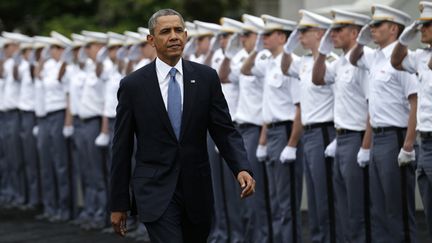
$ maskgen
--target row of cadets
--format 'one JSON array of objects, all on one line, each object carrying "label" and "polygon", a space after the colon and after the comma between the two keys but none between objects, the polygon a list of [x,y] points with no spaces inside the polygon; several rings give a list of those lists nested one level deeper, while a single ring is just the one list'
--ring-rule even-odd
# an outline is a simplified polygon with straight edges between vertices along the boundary
[{"label": "row of cadets", "polygon": [[[336,144],[334,140],[335,134],[333,119],[334,94],[332,85],[316,86],[312,81],[312,72],[314,61],[319,55],[318,49],[320,41],[325,32],[331,24],[331,20],[311,12],[304,10],[299,10],[301,18],[297,27],[290,36],[284,47],[284,55],[282,58],[282,69],[283,73],[289,76],[298,78],[300,81],[300,92],[301,120],[304,132],[303,137],[303,159],[305,168],[305,172],[308,201],[308,215],[310,224],[310,231],[312,242],[342,242],[340,231],[334,205],[333,182],[332,178],[334,149]],[[295,58],[292,53],[296,48],[300,43],[303,48],[312,52],[299,58]]]},{"label": "row of cadets", "polygon": [[[432,2],[421,1],[419,4],[420,13],[420,17],[407,27],[401,35],[398,42],[393,50],[391,61],[394,68],[414,74],[417,74],[419,80],[418,89],[417,124],[417,130],[420,137],[420,146],[417,167],[417,180],[424,207],[429,234],[432,235],[432,149],[432,121],[430,117],[432,110],[432,60],[431,56],[432,34]],[[415,39],[421,31],[421,43],[426,44],[427,48],[421,48],[414,51],[408,50],[407,45]]]},{"label": "row of cadets", "polygon": [[[312,83],[319,86],[334,84],[334,120],[336,131],[336,139],[337,147],[334,158],[333,179],[337,215],[341,221],[340,225],[343,238],[343,242],[371,242],[370,228],[368,167],[371,132],[368,116],[368,72],[352,65],[349,60],[350,53],[356,44],[356,40],[361,28],[370,22],[370,18],[365,15],[334,9],[331,13],[333,17],[333,23],[322,38],[318,49],[319,53],[314,64],[312,76]],[[326,56],[330,54],[333,48],[342,49],[343,53],[337,60],[326,64]],[[364,50],[370,52],[369,47]]]},{"label": "row of cadets", "polygon": [[[375,3],[372,7],[372,21],[367,25],[363,27],[357,39],[357,45],[352,51],[350,57],[351,63],[369,72],[369,107],[370,123],[373,131],[372,138],[371,160],[369,166],[371,206],[372,240],[378,242],[415,242],[416,235],[414,191],[415,185],[415,153],[414,146],[416,134],[417,86],[417,76],[394,69],[390,63],[391,54],[397,43],[397,39],[405,27],[410,21],[409,15],[396,9]],[[365,51],[364,46],[372,41],[379,47],[371,52]]]}]

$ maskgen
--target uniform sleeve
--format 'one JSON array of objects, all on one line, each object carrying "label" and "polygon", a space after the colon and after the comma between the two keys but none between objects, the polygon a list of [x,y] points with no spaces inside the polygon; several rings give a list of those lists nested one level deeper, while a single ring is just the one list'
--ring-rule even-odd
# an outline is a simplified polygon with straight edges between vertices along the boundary
[{"label": "uniform sleeve", "polygon": [[369,70],[373,59],[374,53],[374,51],[368,47],[364,47],[363,51],[363,55],[361,57],[357,62],[357,67],[363,69]]},{"label": "uniform sleeve", "polygon": [[338,61],[333,61],[333,62],[325,64],[326,68],[325,74],[324,77],[324,81],[328,84],[333,84],[336,76],[336,69]]},{"label": "uniform sleeve", "polygon": [[398,73],[402,86],[405,97],[407,98],[412,94],[414,94],[418,92],[418,79],[416,75],[401,71],[398,72]]},{"label": "uniform sleeve", "polygon": [[355,75],[357,75],[360,83],[360,87],[361,87],[365,97],[368,101],[369,97],[369,73],[368,71],[357,68],[355,68]]},{"label": "uniform sleeve", "polygon": [[241,68],[243,63],[241,59],[241,57],[237,56],[231,61],[230,68],[230,72],[228,76],[228,80],[229,80],[233,83],[238,83],[241,72]]},{"label": "uniform sleeve", "polygon": [[288,79],[292,79],[290,80],[286,80],[289,81],[290,87],[290,91],[293,104],[299,104],[300,102],[300,80],[296,78],[284,76],[284,78]]},{"label": "uniform sleeve", "polygon": [[412,74],[414,74],[417,72],[418,68],[417,62],[418,58],[418,54],[420,50],[415,51],[417,52],[411,52],[413,51],[409,50],[407,56],[403,59],[402,64],[403,69],[408,72]]},{"label": "uniform sleeve", "polygon": [[258,53],[255,59],[255,64],[251,71],[252,75],[258,78],[263,78],[265,75],[268,62],[268,58],[263,52],[259,52],[261,53]]},{"label": "uniform sleeve", "polygon": [[292,55],[293,60],[288,70],[288,76],[290,76],[298,79],[299,77],[301,62],[302,59],[294,55]]}]

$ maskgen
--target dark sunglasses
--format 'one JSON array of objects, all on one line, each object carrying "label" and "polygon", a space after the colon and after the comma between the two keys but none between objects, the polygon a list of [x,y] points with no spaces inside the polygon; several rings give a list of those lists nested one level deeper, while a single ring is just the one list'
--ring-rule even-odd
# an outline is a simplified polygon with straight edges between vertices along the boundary
[{"label": "dark sunglasses", "polygon": [[307,27],[303,28],[297,30],[302,34],[303,34],[313,29],[311,28],[313,27]]},{"label": "dark sunglasses", "polygon": [[263,33],[263,37],[264,36],[268,37],[272,35],[275,31],[271,31],[269,32]]},{"label": "dark sunglasses", "polygon": [[232,33],[224,32],[226,33],[222,33],[219,35],[223,38],[228,38],[231,34]]},{"label": "dark sunglasses", "polygon": [[421,25],[421,27],[428,28],[431,26],[432,26],[432,21],[428,21],[430,22],[426,22]]},{"label": "dark sunglasses", "polygon": [[372,28],[377,28],[381,27],[384,23],[388,23],[391,21],[389,21],[383,20],[385,21],[381,21],[373,23],[369,25],[371,29]]},{"label": "dark sunglasses", "polygon": [[241,36],[246,37],[248,37],[253,33],[249,31],[247,32],[243,32],[241,35]]}]

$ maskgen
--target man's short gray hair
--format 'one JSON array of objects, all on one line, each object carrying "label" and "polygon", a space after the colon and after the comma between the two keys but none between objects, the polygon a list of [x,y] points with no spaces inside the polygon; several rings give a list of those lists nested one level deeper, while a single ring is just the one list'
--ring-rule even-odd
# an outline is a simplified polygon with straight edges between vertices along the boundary
[{"label": "man's short gray hair", "polygon": [[148,23],[148,27],[151,35],[154,35],[154,29],[157,23],[157,19],[162,16],[167,16],[174,15],[179,16],[180,19],[183,27],[185,27],[184,19],[183,18],[180,13],[172,9],[161,9],[153,14],[149,20]]}]

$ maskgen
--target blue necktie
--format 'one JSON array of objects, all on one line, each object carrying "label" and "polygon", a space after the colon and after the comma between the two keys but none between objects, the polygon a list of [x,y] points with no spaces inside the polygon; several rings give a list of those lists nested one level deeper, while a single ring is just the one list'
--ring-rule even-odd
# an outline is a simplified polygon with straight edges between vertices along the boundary
[{"label": "blue necktie", "polygon": [[181,102],[181,94],[180,87],[175,77],[177,70],[174,68],[172,68],[169,73],[170,77],[168,89],[168,97],[167,104],[168,102],[167,108],[170,121],[177,139],[179,139],[181,124],[182,111]]}]

